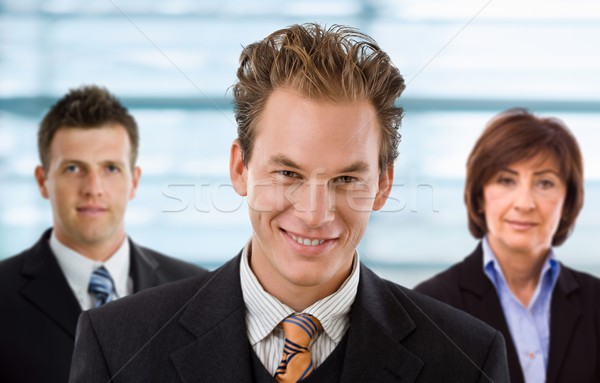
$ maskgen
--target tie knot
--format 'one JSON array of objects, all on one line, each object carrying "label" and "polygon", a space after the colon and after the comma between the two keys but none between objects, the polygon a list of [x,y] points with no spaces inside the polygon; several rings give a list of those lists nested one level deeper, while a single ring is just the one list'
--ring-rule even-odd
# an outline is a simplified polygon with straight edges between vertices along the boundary
[{"label": "tie knot", "polygon": [[318,319],[310,315],[304,314],[299,314],[288,317],[282,321],[282,325],[286,339],[304,348],[308,348],[312,339],[318,334],[322,327]]},{"label": "tie knot", "polygon": [[95,295],[96,299],[96,307],[100,306],[111,301],[112,299],[112,294],[114,290],[114,283],[107,269],[103,266],[93,271],[91,276],[88,288],[89,292]]}]

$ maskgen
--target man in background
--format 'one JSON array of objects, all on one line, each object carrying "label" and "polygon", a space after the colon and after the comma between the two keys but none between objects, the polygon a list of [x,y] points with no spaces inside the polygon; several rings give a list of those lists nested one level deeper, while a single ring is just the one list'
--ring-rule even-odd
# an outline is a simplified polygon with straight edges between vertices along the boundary
[{"label": "man in background", "polygon": [[103,87],[87,86],[72,90],[56,103],[43,118],[38,131],[38,146],[41,164],[35,168],[35,178],[42,197],[49,200],[52,210],[53,224],[32,247],[15,256],[0,262],[0,382],[66,382],[68,378],[78,316],[81,312],[144,289],[206,272],[202,268],[177,260],[136,244],[126,236],[124,218],[128,201],[134,198],[142,171],[136,164],[139,138],[137,123],[124,106]]},{"label": "man in background", "polygon": [[[346,26],[292,25],[243,48],[234,91],[238,135],[230,151],[230,177],[237,194],[247,197],[253,234],[239,255],[212,273],[154,289],[81,315],[69,382],[286,382],[509,382],[503,336],[497,331],[456,309],[383,279],[361,263],[357,247],[366,230],[371,212],[383,208],[392,186],[402,110],[394,104],[404,88],[404,80],[388,56],[372,38]],[[125,325],[110,326],[114,321]]]}]

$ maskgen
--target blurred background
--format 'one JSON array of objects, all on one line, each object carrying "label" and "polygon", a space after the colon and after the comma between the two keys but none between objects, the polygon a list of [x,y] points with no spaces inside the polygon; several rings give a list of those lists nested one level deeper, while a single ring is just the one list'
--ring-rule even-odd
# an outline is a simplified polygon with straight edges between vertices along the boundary
[{"label": "blurred background", "polygon": [[93,83],[108,87],[128,107],[140,125],[141,137],[139,164],[144,170],[139,190],[126,215],[127,232],[139,243],[214,269],[239,251],[251,234],[245,200],[237,196],[228,181],[228,153],[236,130],[229,87],[234,83],[238,56],[242,47],[292,23],[348,24],[374,37],[390,55],[407,80],[407,88],[399,103],[406,109],[392,197],[382,211],[374,214],[368,232],[359,247],[363,260],[382,275],[409,287],[471,253],[477,242],[469,235],[462,196],[467,155],[486,122],[497,112],[519,105],[539,114],[557,116],[564,120],[578,139],[585,158],[586,200],[574,233],[556,253],[561,261],[600,276],[600,59],[600,3],[596,0],[515,1],[511,0],[269,0],[255,1],[229,0],[211,1],[173,0],[161,2],[139,0],[0,0],[0,260],[31,246],[51,223],[49,203],[40,197],[32,173],[38,162],[36,143],[37,125],[48,107],[71,88]]}]

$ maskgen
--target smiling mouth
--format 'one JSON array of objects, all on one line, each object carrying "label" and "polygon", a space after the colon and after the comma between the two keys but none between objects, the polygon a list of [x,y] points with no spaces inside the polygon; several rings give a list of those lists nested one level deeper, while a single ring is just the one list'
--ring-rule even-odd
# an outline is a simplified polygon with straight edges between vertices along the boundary
[{"label": "smiling mouth", "polygon": [[300,244],[307,246],[314,246],[322,244],[326,241],[322,239],[314,239],[301,237],[290,233],[291,236],[293,240]]}]

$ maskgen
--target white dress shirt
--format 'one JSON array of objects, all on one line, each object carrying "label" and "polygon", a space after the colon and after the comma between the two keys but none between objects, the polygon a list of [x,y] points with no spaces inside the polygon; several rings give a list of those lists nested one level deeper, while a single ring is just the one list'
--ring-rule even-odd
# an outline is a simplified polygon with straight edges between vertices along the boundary
[{"label": "white dress shirt", "polygon": [[127,236],[115,253],[104,262],[95,261],[69,248],[63,244],[57,239],[53,230],[49,243],[51,249],[57,259],[58,263],[82,309],[85,310],[95,307],[96,299],[94,295],[88,292],[88,287],[92,272],[102,266],[108,270],[115,284],[115,291],[112,298],[113,300],[131,294],[133,285],[131,278],[129,277],[130,259],[130,248]]},{"label": "white dress shirt", "polygon": [[[274,375],[282,357],[284,342],[284,336],[282,328],[278,326],[281,321],[290,315],[295,314],[294,310],[265,291],[251,269],[249,263],[249,252],[250,242],[243,249],[240,267],[241,286],[246,309],[247,334],[252,347],[256,354],[270,374]],[[303,313],[312,315],[322,323],[323,331],[311,342],[311,355],[315,369],[329,356],[345,335],[350,325],[350,318],[349,314],[357,293],[360,272],[358,251],[355,253],[351,274],[337,291],[331,295],[320,300],[304,310]]]}]

